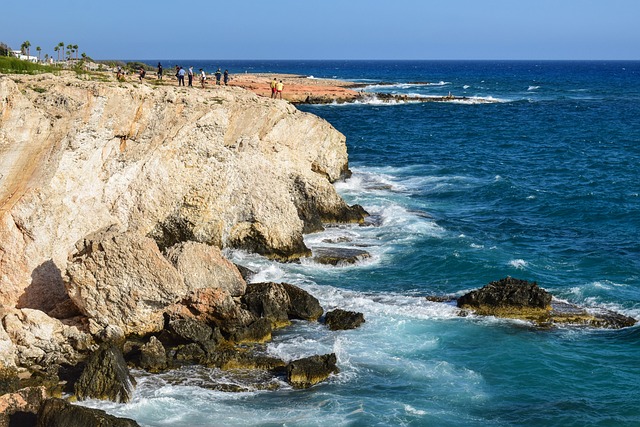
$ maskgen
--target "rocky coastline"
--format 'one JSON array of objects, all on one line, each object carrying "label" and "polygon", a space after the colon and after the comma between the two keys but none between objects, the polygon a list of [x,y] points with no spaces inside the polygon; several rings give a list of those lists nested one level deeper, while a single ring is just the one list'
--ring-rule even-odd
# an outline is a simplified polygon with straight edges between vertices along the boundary
[{"label": "rocky coastline", "polygon": [[[73,412],[76,419],[93,419],[82,425],[101,425],[104,415],[53,398],[129,400],[136,385],[130,367],[158,373],[192,364],[220,368],[261,372],[258,383],[271,388],[278,378],[296,388],[309,387],[338,371],[335,355],[320,355],[288,362],[265,355],[261,346],[275,329],[285,327],[293,320],[317,322],[324,313],[317,300],[300,288],[284,283],[247,283],[239,268],[224,257],[225,249],[244,249],[284,263],[313,255],[302,234],[320,230],[328,223],[363,223],[367,213],[359,206],[348,206],[336,193],[332,183],[349,175],[345,138],[322,119],[299,111],[286,101],[265,99],[237,86],[202,90],[80,78],[70,71],[56,75],[0,75],[0,348],[0,426],[27,417],[49,426]],[[111,421],[111,425],[134,425],[131,420]]]},{"label": "rocky coastline", "polygon": [[[95,81],[64,72],[57,76],[0,75],[0,381],[0,427],[22,422],[37,425],[89,426],[94,425],[135,426],[136,422],[70,403],[76,400],[101,399],[129,402],[137,385],[131,369],[143,374],[168,375],[185,367],[198,366],[238,373],[239,381],[206,384],[223,391],[273,390],[285,383],[296,389],[311,387],[340,372],[335,354],[320,354],[289,361],[270,356],[264,349],[273,332],[294,322],[324,322],[328,331],[355,329],[365,323],[364,314],[338,309],[326,313],[316,298],[292,284],[251,281],[251,271],[226,259],[225,250],[246,250],[280,262],[297,262],[302,258],[340,267],[364,261],[370,256],[365,250],[327,246],[309,249],[303,239],[304,234],[322,230],[328,224],[367,224],[367,212],[359,205],[348,206],[336,192],[332,184],[350,175],[345,138],[326,121],[296,109],[291,103],[258,95],[258,88],[230,86],[204,90],[116,81]],[[556,323],[612,328],[631,326],[636,320],[613,313],[594,313],[557,300],[533,283],[507,278],[456,299],[461,314],[491,315],[523,319],[545,327]]]}]

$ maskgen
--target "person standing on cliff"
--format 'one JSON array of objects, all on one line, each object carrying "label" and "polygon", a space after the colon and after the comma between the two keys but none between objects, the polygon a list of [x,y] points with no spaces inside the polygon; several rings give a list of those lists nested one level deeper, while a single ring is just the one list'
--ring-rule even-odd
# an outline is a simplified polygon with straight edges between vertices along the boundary
[{"label": "person standing on cliff", "polygon": [[227,69],[225,69],[223,76],[225,86],[228,85],[229,77],[229,73]]},{"label": "person standing on cliff", "polygon": [[271,98],[275,98],[276,96],[276,90],[277,82],[276,78],[274,78],[270,85],[271,89]]},{"label": "person standing on cliff", "polygon": [[220,79],[222,74],[220,69],[219,67],[215,73],[216,83],[216,85],[220,85]]},{"label": "person standing on cliff", "polygon": [[193,77],[193,66],[190,66],[188,70],[188,86],[191,87],[192,87]]},{"label": "person standing on cliff", "polygon": [[181,86],[179,85],[185,86],[184,78],[185,76],[185,70],[181,67],[179,67],[178,74],[178,85]]},{"label": "person standing on cliff", "polygon": [[284,86],[284,85],[281,79],[276,85],[276,100],[278,96],[282,99],[282,93]]},{"label": "person standing on cliff", "polygon": [[158,63],[158,68],[157,75],[159,80],[162,80],[163,72],[162,64],[159,61]]},{"label": "person standing on cliff", "polygon": [[202,88],[205,88],[206,77],[206,73],[204,72],[202,68],[200,70],[199,68],[201,84]]}]

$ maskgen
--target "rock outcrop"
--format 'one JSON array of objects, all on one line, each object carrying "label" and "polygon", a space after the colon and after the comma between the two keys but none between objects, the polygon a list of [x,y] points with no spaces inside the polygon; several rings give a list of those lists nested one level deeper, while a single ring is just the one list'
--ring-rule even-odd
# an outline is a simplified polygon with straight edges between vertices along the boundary
[{"label": "rock outcrop", "polygon": [[348,311],[340,309],[336,309],[326,313],[325,318],[325,323],[329,328],[331,330],[340,330],[355,329],[365,322],[364,315],[358,312]]},{"label": "rock outcrop", "polygon": [[508,277],[498,281],[492,282],[482,288],[465,294],[457,300],[457,306],[463,309],[462,314],[469,310],[479,315],[486,315],[500,317],[526,320],[540,326],[561,325],[569,325],[616,329],[631,326],[637,323],[636,319],[604,309],[590,310],[565,302],[557,300],[549,293],[533,282]]},{"label": "rock outcrop", "polygon": [[289,104],[262,98],[242,89],[227,87],[213,91],[78,80],[73,73],[56,76],[0,76],[0,231],[0,304],[49,311],[68,299],[62,280],[67,267],[67,257],[77,240],[115,223],[124,231],[154,239],[161,250],[188,240],[215,246],[243,248],[280,260],[290,260],[311,254],[301,238],[304,231],[318,228],[318,222],[362,221],[363,211],[346,206],[331,184],[349,172],[344,137],[326,122]]},{"label": "rock outcrop", "polygon": [[120,403],[125,403],[131,400],[136,383],[134,378],[130,374],[121,350],[116,345],[105,345],[95,352],[94,352],[88,360],[82,373],[74,385],[75,393],[76,397],[81,400],[90,398],[108,400]]},{"label": "rock outcrop", "polygon": [[112,416],[101,410],[71,404],[63,399],[54,398],[46,400],[39,410],[38,414],[36,427],[135,427],[139,427],[138,423],[131,419]]},{"label": "rock outcrop", "polygon": [[294,361],[290,362],[287,366],[287,381],[295,388],[307,388],[325,380],[331,375],[339,372],[336,363],[337,359],[335,354],[329,354],[312,356]]}]

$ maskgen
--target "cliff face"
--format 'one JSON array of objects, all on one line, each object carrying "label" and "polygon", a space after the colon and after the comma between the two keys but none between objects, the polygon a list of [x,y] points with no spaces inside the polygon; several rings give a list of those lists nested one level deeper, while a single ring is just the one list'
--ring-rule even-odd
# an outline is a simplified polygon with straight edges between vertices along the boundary
[{"label": "cliff face", "polygon": [[49,311],[67,298],[63,284],[69,253],[80,238],[112,224],[127,232],[153,238],[161,249],[189,240],[221,247],[245,248],[283,261],[310,254],[302,240],[302,233],[319,229],[322,222],[355,221],[362,218],[337,195],[331,183],[348,172],[345,138],[325,121],[297,110],[286,102],[265,99],[238,88],[196,89],[83,81],[73,75],[47,76],[0,76],[0,304]]}]

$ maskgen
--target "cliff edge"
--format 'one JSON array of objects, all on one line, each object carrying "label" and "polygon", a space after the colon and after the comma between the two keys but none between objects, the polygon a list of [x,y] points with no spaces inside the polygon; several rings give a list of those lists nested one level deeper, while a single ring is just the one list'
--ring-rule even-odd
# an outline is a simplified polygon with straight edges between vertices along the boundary
[{"label": "cliff edge", "polygon": [[161,251],[183,241],[194,241],[221,248],[243,248],[284,262],[311,254],[302,241],[303,233],[320,230],[325,222],[362,222],[361,210],[347,206],[335,191],[331,183],[349,173],[345,137],[324,120],[300,111],[286,102],[262,98],[242,88],[218,87],[208,90],[125,83],[85,81],[72,74],[29,76],[0,75],[0,305],[51,312],[68,299],[63,282],[69,255],[79,240],[96,231],[114,225],[126,233],[154,239]]}]

